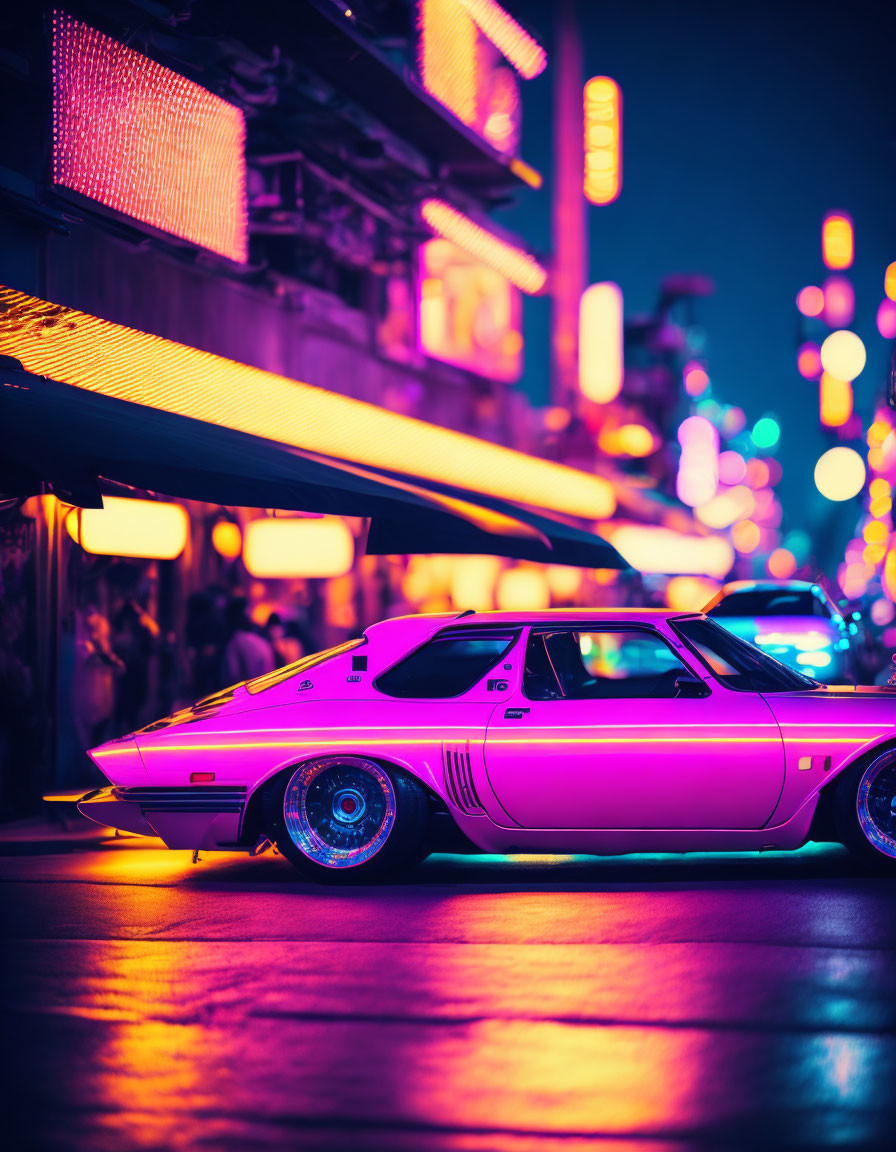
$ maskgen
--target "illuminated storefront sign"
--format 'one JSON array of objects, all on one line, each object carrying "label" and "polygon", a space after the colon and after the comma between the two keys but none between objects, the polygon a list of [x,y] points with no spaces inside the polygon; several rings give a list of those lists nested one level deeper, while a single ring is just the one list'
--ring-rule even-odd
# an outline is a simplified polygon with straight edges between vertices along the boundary
[{"label": "illuminated storefront sign", "polygon": [[530,294],[539,293],[547,281],[547,272],[530,254],[502,239],[445,202],[437,199],[428,199],[421,205],[421,214],[426,224],[437,234],[454,243],[469,255],[491,267],[522,290]]},{"label": "illuminated storefront sign", "polygon": [[189,536],[189,519],[185,508],[179,504],[105,496],[102,508],[74,509],[67,514],[65,524],[70,536],[86,551],[92,554],[155,559],[175,559],[182,553]]},{"label": "illuminated storefront sign", "polygon": [[514,71],[525,79],[532,79],[543,71],[547,62],[546,51],[494,0],[418,0],[419,43],[418,63],[423,85],[431,95],[501,152],[511,155],[517,151],[520,117],[518,84]]},{"label": "illuminated storefront sign", "polygon": [[522,366],[521,302],[519,292],[504,276],[471,257],[446,239],[432,239],[420,247],[419,339],[421,350],[430,356],[496,380],[514,382],[520,377]]},{"label": "illuminated storefront sign", "polygon": [[612,282],[592,284],[582,295],[580,305],[579,346],[579,382],[582,395],[597,403],[607,403],[618,395],[622,387],[624,370],[623,347],[623,301],[621,289]]},{"label": "illuminated storefront sign", "polygon": [[245,166],[245,124],[242,112],[206,89],[68,15],[57,11],[53,19],[53,182],[159,230],[239,262],[247,262],[248,251]]},{"label": "illuminated storefront sign", "polygon": [[584,89],[584,194],[589,201],[597,205],[609,204],[619,196],[622,184],[622,99],[618,85],[609,77],[597,76],[588,81]]},{"label": "illuminated storefront sign", "polygon": [[613,485],[604,478],[388,411],[380,407],[129,328],[7,288],[0,288],[0,354],[14,357],[29,371],[97,393],[236,430],[261,438],[342,459],[580,517],[602,519],[611,516],[616,506]]},{"label": "illuminated storefront sign", "polygon": [[243,544],[243,561],[249,574],[257,578],[323,578],[343,575],[351,570],[354,558],[354,541],[350,530],[341,518],[332,516],[316,518],[269,518],[250,521],[246,526]]}]

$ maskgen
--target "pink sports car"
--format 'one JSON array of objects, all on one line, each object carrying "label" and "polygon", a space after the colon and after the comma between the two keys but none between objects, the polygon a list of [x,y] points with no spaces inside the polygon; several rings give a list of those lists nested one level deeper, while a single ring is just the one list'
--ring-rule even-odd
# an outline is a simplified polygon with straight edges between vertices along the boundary
[{"label": "pink sports car", "polygon": [[704,616],[662,610],[567,610],[414,616],[377,623],[360,638],[208,697],[193,706],[90,752],[112,785],[81,798],[80,811],[101,824],[162,838],[170,848],[258,851],[270,841],[303,872],[322,881],[343,882],[385,876],[439,849],[508,853],[618,853],[794,849],[810,839],[841,841],[863,860],[896,870],[896,689],[828,687],[789,669]]}]

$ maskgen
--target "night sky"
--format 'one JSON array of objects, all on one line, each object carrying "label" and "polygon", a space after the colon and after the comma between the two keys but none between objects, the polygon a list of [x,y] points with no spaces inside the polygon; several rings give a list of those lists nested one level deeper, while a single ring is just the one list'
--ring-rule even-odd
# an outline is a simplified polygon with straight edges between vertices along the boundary
[{"label": "night sky", "polygon": [[[780,487],[786,529],[836,527],[835,535],[845,541],[856,520],[857,505],[830,505],[816,493],[811,475],[816,458],[834,441],[819,427],[816,384],[802,380],[795,368],[797,318],[794,297],[801,286],[821,280],[820,227],[825,212],[838,207],[853,215],[856,231],[856,329],[867,345],[869,362],[855,386],[857,408],[867,426],[873,398],[882,389],[890,352],[874,326],[886,265],[896,258],[896,14],[893,4],[769,3],[737,6],[645,0],[635,4],[579,1],[587,76],[607,73],[619,82],[623,95],[623,191],[614,205],[589,208],[590,280],[616,280],[623,289],[627,314],[651,310],[661,278],[675,272],[700,272],[715,280],[716,296],[700,304],[699,318],[707,330],[708,365],[716,399],[743,406],[751,423],[766,412],[779,415],[783,431],[778,453],[785,467]],[[551,71],[524,86],[523,156],[549,177],[551,162]],[[537,403],[547,401],[548,307],[546,300],[527,301],[527,365],[523,385]],[[529,193],[501,218],[544,252],[550,248],[549,194]],[[544,3],[520,0],[512,8],[552,48],[552,32]]]}]

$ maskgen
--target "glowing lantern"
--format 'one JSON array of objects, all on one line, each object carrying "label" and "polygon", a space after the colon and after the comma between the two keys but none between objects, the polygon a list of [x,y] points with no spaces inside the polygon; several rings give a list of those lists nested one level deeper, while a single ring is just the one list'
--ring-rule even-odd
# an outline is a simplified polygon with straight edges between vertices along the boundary
[{"label": "glowing lantern", "polygon": [[802,314],[808,317],[816,317],[820,315],[824,306],[824,294],[820,287],[814,286],[807,286],[800,290],[796,299],[797,308]]},{"label": "glowing lantern", "polygon": [[824,219],[822,227],[822,255],[825,266],[833,270],[842,270],[850,267],[853,261],[854,247],[853,225],[849,216],[841,213],[830,213]]},{"label": "glowing lantern", "polygon": [[623,300],[620,288],[613,282],[593,284],[583,292],[580,305],[579,358],[579,381],[582,394],[596,403],[607,403],[618,395],[622,387],[624,367],[623,354]]},{"label": "glowing lantern", "polygon": [[864,461],[856,451],[846,446],[837,446],[826,451],[817,461],[814,472],[815,484],[821,494],[828,499],[834,501],[849,500],[860,492],[865,482],[866,472]]},{"label": "glowing lantern", "polygon": [[795,556],[787,549],[782,547],[774,550],[768,558],[767,567],[769,574],[773,577],[780,579],[788,579],[793,576],[797,568],[797,562]]},{"label": "glowing lantern", "polygon": [[499,609],[506,611],[527,611],[547,608],[550,604],[550,589],[544,573],[540,569],[525,567],[518,567],[504,571],[499,578],[496,593],[496,598]]},{"label": "glowing lantern", "polygon": [[810,341],[802,344],[798,350],[797,361],[797,370],[803,378],[811,380],[817,379],[821,374],[822,368],[819,345]]},{"label": "glowing lantern", "polygon": [[427,225],[436,233],[451,241],[471,256],[499,272],[523,291],[532,294],[539,292],[545,285],[548,273],[530,254],[500,238],[443,201],[436,199],[427,199],[421,205],[421,214]]},{"label": "glowing lantern", "polygon": [[239,526],[231,521],[225,520],[219,520],[213,526],[211,536],[212,545],[216,552],[224,558],[230,560],[236,559],[242,552],[242,536]]},{"label": "glowing lantern", "polygon": [[186,545],[189,533],[189,519],[185,508],[179,504],[115,497],[104,497],[104,506],[100,509],[73,509],[66,518],[66,527],[73,540],[89,553],[112,556],[170,560],[179,556]]},{"label": "glowing lantern", "polygon": [[866,352],[862,340],[853,332],[844,329],[833,332],[826,338],[821,347],[820,356],[824,371],[843,381],[853,381],[862,371],[866,362]]},{"label": "glowing lantern", "polygon": [[259,579],[290,578],[321,578],[345,575],[351,570],[354,557],[354,543],[351,531],[340,517],[325,516],[318,518],[269,518],[250,521],[246,527],[243,543],[243,561],[249,574]]},{"label": "glowing lantern", "polygon": [[598,76],[589,80],[584,87],[584,195],[592,204],[605,205],[615,200],[620,192],[622,180],[621,138],[622,128],[622,101],[618,84],[608,77]]},{"label": "glowing lantern", "polygon": [[896,302],[888,298],[882,301],[878,309],[876,320],[878,329],[881,336],[885,339],[896,339]]}]

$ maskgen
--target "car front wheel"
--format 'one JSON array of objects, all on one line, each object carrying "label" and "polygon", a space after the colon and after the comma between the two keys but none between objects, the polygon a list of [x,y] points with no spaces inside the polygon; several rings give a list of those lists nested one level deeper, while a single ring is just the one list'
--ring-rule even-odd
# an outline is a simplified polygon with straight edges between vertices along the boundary
[{"label": "car front wheel", "polygon": [[386,878],[404,867],[409,867],[423,856],[430,817],[430,801],[424,788],[411,777],[366,758],[351,756],[317,758],[302,764],[273,784],[268,804],[268,833],[282,854],[302,872],[322,883],[348,884]]},{"label": "car front wheel", "polygon": [[837,828],[841,840],[854,856],[878,870],[896,874],[896,749],[891,748],[866,763],[858,765],[844,773],[836,785],[834,809]]}]

